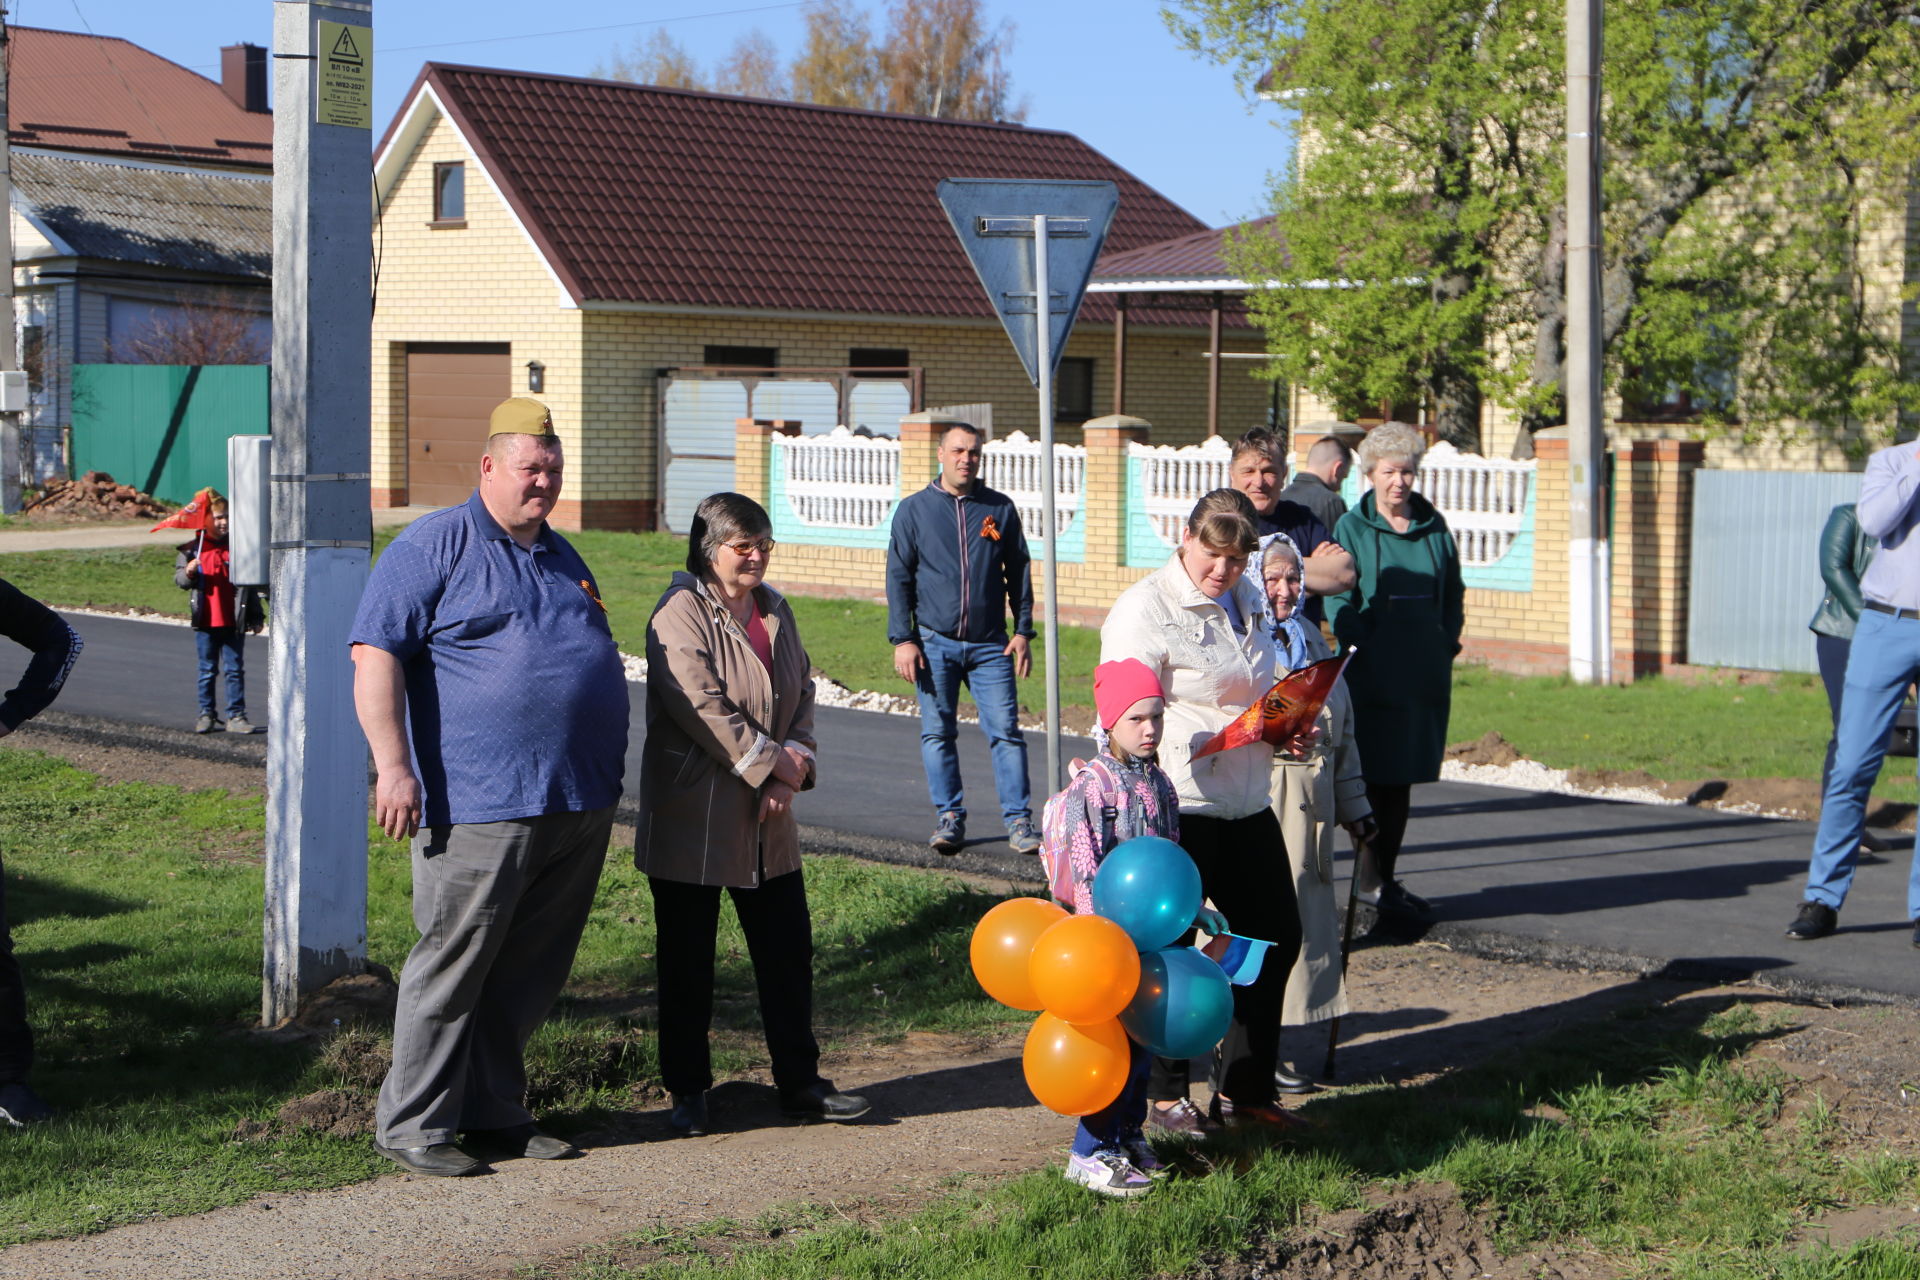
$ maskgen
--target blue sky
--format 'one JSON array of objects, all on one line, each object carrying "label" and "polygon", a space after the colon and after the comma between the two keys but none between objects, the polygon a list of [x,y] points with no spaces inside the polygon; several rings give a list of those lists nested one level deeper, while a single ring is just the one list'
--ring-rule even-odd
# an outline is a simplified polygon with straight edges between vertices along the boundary
[{"label": "blue sky", "polygon": [[[1264,213],[1267,176],[1285,162],[1279,110],[1263,103],[1250,114],[1224,69],[1198,60],[1179,47],[1163,25],[1156,0],[1041,0],[1023,5],[987,0],[994,21],[1011,16],[1017,24],[1011,70],[1016,92],[1028,97],[1028,124],[1072,132],[1212,226]],[[800,45],[800,3],[761,5],[752,0],[554,0],[538,5],[498,0],[375,0],[373,19],[376,47],[376,135],[382,130],[425,60],[585,75],[608,53],[663,25],[705,65],[719,61],[741,31],[757,25],[789,56]],[[12,23],[122,37],[217,79],[219,46],[245,41],[271,46],[272,0],[205,0],[179,7],[146,0],[11,0]],[[867,0],[877,16],[885,0]]]}]

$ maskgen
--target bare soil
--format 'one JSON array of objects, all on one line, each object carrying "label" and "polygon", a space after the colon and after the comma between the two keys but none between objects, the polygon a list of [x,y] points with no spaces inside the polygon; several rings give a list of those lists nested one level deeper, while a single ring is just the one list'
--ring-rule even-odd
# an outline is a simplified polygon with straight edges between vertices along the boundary
[{"label": "bare soil", "polygon": [[126,521],[132,519],[160,519],[174,508],[129,485],[118,483],[109,473],[90,470],[77,479],[49,481],[37,498],[24,505],[22,514],[33,522],[51,524],[76,524]]},{"label": "bare soil", "polygon": [[[725,1082],[711,1096],[717,1131],[705,1138],[673,1140],[660,1098],[641,1094],[600,1130],[572,1135],[588,1152],[578,1162],[501,1161],[488,1177],[444,1181],[397,1174],[335,1191],[263,1196],[226,1210],[0,1250],[0,1280],[142,1276],[148,1280],[508,1280],[534,1266],[560,1275],[589,1260],[639,1264],[693,1247],[718,1250],[768,1232],[744,1226],[701,1236],[717,1218],[743,1224],[796,1201],[868,1221],[903,1216],[941,1192],[952,1174],[1008,1175],[1061,1162],[1073,1125],[1035,1105],[1020,1079],[1018,1034],[988,1041],[915,1033],[895,1042],[861,1044],[826,1065],[838,1084],[873,1099],[873,1118],[847,1126],[795,1126],[780,1119],[764,1074]],[[1338,1083],[1420,1085],[1560,1030],[1647,1008],[1693,1024],[1736,1002],[1753,1006],[1768,1031],[1751,1051],[1790,1078],[1787,1123],[1817,1099],[1832,1112],[1841,1155],[1920,1146],[1920,1013],[1905,1008],[1797,1005],[1756,986],[1720,986],[1525,965],[1458,953],[1433,942],[1357,950],[1338,1060]],[[1327,1216],[1238,1256],[1205,1259],[1191,1280],[1385,1280],[1389,1277],[1486,1277],[1492,1280],[1600,1280],[1624,1268],[1575,1244],[1508,1257],[1493,1247],[1493,1225],[1444,1184],[1383,1189],[1365,1208]],[[391,988],[376,974],[345,986],[286,1035],[342,1027],[326,1047],[351,1087],[293,1100],[275,1115],[242,1119],[233,1140],[265,1144],[303,1127],[351,1137],[368,1131],[372,1090],[384,1065],[379,1030]],[[55,752],[116,782],[137,779],[252,793],[262,785],[258,765],[83,743],[27,726],[21,744]],[[1838,1245],[1920,1223],[1909,1208],[1849,1210],[1809,1227],[1804,1238]],[[1328,1050],[1325,1026],[1286,1030],[1282,1056],[1317,1074]]]}]

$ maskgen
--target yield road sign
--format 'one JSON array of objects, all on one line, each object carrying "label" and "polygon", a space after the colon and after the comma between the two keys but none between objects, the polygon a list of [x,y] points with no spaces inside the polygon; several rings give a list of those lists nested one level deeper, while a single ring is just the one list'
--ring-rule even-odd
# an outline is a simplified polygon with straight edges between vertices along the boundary
[{"label": "yield road sign", "polygon": [[[939,182],[936,193],[1033,383],[1041,384],[1041,350],[1047,351],[1049,379],[1056,367],[1118,204],[1117,187],[1108,181],[1060,181],[948,179]],[[1036,218],[1044,216],[1047,235],[1046,252],[1040,256],[1048,274],[1043,289],[1036,284]],[[1047,340],[1042,343],[1037,320],[1042,313],[1049,317]]]}]

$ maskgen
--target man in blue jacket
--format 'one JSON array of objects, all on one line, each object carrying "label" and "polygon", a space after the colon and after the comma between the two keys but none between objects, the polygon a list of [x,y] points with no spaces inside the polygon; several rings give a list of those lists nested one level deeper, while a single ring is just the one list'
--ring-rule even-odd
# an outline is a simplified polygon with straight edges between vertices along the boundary
[{"label": "man in blue jacket", "polygon": [[[969,424],[953,424],[940,439],[938,479],[900,503],[893,516],[887,573],[890,639],[897,673],[916,687],[922,719],[922,755],[937,824],[929,845],[943,854],[954,854],[964,845],[966,813],[957,753],[957,702],[962,683],[971,690],[991,751],[995,782],[1010,847],[1017,853],[1036,854],[1041,842],[1032,820],[1026,745],[1019,726],[1016,680],[1031,671],[1032,605],[1029,552],[1013,500],[977,482],[982,460],[981,432]],[[1006,622],[1010,608],[1015,622],[1010,636]]]}]

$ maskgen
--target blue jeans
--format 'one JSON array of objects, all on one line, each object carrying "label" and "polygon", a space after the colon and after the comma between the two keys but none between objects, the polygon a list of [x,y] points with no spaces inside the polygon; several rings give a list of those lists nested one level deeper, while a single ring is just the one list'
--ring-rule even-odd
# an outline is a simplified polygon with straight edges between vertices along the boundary
[{"label": "blue jeans", "polygon": [[922,757],[932,803],[937,814],[966,812],[957,751],[957,704],[962,683],[971,690],[989,743],[996,788],[1005,822],[1030,818],[1031,804],[1026,744],[1018,723],[1017,690],[1012,656],[1004,652],[1004,642],[966,643],[920,628],[919,641],[926,663],[917,691],[922,723]]},{"label": "blue jeans", "polygon": [[1116,1147],[1126,1139],[1140,1134],[1147,1114],[1147,1085],[1152,1054],[1129,1037],[1130,1064],[1128,1077],[1118,1097],[1107,1107],[1081,1118],[1071,1148],[1073,1154],[1087,1156],[1100,1149]]},{"label": "blue jeans", "polygon": [[[1853,876],[1867,800],[1884,758],[1888,737],[1908,684],[1920,676],[1920,619],[1863,610],[1851,645],[1838,727],[1835,732],[1836,751],[1825,791],[1809,871],[1805,897],[1838,910],[1842,906]],[[1920,852],[1916,852],[1908,884],[1908,918],[1920,920]]]},{"label": "blue jeans", "polygon": [[215,714],[215,672],[224,665],[228,719],[245,719],[243,647],[246,632],[238,626],[209,630],[195,630],[198,665],[198,697],[200,714],[211,716]]}]

